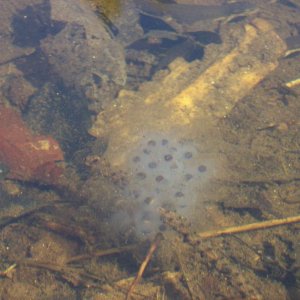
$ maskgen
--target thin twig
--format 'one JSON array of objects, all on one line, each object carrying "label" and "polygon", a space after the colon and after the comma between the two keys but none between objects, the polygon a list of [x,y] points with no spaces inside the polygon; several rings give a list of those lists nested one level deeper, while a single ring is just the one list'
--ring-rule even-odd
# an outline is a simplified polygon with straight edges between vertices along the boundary
[{"label": "thin twig", "polygon": [[101,281],[101,278],[97,277],[97,276],[77,269],[69,267],[67,267],[64,265],[59,265],[48,262],[38,261],[36,261],[32,259],[26,259],[17,263],[18,265],[43,269],[54,272],[58,274],[64,279],[74,286],[79,286],[81,285],[86,287],[90,287],[92,285],[87,281],[91,280],[96,281]]},{"label": "thin twig", "polygon": [[[186,268],[183,262],[182,261],[181,256],[177,248],[174,244],[172,244],[176,256],[178,261],[179,265],[184,281],[185,282],[188,293],[190,299],[193,300],[195,299],[193,291],[191,285],[191,281],[189,280],[189,276],[187,271],[186,273]],[[201,295],[198,295],[199,299],[205,299],[203,292],[200,290],[201,291]]]},{"label": "thin twig", "polygon": [[15,263],[11,265],[5,270],[0,272],[0,277],[4,277],[11,278],[11,274],[15,269],[17,266],[17,264]]},{"label": "thin twig", "polygon": [[58,202],[56,203],[46,204],[29,209],[22,212],[18,215],[13,217],[10,217],[4,220],[0,220],[0,230],[11,224],[16,223],[30,217],[36,213],[43,211],[45,209],[52,208],[63,204],[63,202],[59,203]]},{"label": "thin twig", "polygon": [[238,233],[248,232],[251,231],[263,229],[270,228],[282,225],[287,225],[300,222],[300,214],[299,216],[287,217],[288,218],[277,219],[265,221],[254,223],[238,226],[235,226],[217,230],[213,230],[204,232],[197,233],[196,235],[192,235],[188,237],[189,241],[192,243],[196,243],[201,241],[201,240],[220,236]]},{"label": "thin twig", "polygon": [[144,260],[141,265],[137,274],[128,291],[126,296],[126,300],[129,300],[133,291],[135,287],[138,283],[142,276],[149,262],[157,248],[160,242],[163,238],[162,234],[160,233],[158,233],[155,237],[154,241],[152,243]]},{"label": "thin twig", "polygon": [[72,257],[66,261],[66,264],[77,262],[83,260],[89,259],[95,257],[107,256],[109,255],[116,254],[133,250],[135,247],[136,249],[136,245],[129,245],[131,246],[126,246],[118,248],[115,248],[103,250],[98,250],[94,252],[88,254],[84,254]]}]

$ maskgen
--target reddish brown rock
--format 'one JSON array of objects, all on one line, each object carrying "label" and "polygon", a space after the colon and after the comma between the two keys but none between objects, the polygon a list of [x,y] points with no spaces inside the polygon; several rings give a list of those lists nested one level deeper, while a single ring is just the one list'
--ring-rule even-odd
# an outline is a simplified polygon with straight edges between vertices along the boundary
[{"label": "reddish brown rock", "polygon": [[7,177],[11,179],[26,181],[32,181],[50,184],[56,184],[63,171],[62,167],[57,165],[57,162],[65,160],[64,159],[63,153],[58,143],[52,138],[48,136],[34,135],[32,133],[27,127],[25,123],[17,112],[10,108],[0,107],[0,162],[5,164],[9,169],[10,171]]}]

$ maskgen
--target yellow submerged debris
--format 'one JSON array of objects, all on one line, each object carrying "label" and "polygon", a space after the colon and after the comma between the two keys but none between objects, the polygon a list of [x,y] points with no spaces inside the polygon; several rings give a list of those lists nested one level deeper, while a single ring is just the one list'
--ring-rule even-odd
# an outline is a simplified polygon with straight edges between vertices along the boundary
[{"label": "yellow submerged debris", "polygon": [[[170,71],[166,76],[159,74],[155,76],[153,81],[145,83],[137,92],[124,90],[120,94],[116,102],[98,115],[95,122],[90,130],[90,134],[96,137],[109,137],[109,145],[105,155],[112,166],[121,169],[126,169],[126,164],[132,151],[141,138],[151,132],[161,132],[179,139],[187,138],[203,145],[208,139],[203,140],[203,131],[209,138],[213,136],[217,138],[213,128],[220,118],[226,117],[239,100],[248,95],[256,85],[278,66],[278,58],[287,50],[284,42],[277,34],[270,23],[262,19],[257,18],[250,23],[242,26],[240,35],[236,42],[236,46],[226,53],[222,54],[203,71],[200,61],[188,63],[182,59],[175,60],[169,67]],[[205,151],[210,151],[208,146]],[[215,146],[213,142],[211,147]]]},{"label": "yellow submerged debris", "polygon": [[101,12],[108,17],[111,18],[115,16],[119,15],[121,9],[121,5],[120,0],[109,0],[111,1],[103,0],[89,0],[89,2],[93,5]]},{"label": "yellow submerged debris", "polygon": [[296,79],[290,81],[285,84],[287,86],[285,87],[292,88],[293,88],[300,85],[300,78],[296,78]]}]

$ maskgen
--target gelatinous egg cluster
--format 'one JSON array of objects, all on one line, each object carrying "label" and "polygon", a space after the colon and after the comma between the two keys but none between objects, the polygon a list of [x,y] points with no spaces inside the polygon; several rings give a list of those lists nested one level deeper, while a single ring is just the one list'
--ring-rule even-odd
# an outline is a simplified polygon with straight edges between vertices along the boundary
[{"label": "gelatinous egg cluster", "polygon": [[143,138],[135,150],[133,150],[128,167],[130,173],[127,194],[136,201],[138,208],[135,214],[135,221],[137,230],[141,233],[145,234],[158,230],[161,224],[159,210],[160,207],[167,207],[176,210],[180,215],[188,216],[193,205],[197,200],[201,186],[208,177],[210,173],[210,169],[205,161],[201,161],[199,153],[192,143],[183,140],[177,141],[178,140],[152,134]]}]

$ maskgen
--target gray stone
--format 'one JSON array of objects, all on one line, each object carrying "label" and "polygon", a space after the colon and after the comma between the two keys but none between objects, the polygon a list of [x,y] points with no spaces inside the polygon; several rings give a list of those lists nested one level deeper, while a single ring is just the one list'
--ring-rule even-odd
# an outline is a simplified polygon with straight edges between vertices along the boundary
[{"label": "gray stone", "polygon": [[[99,111],[109,101],[126,81],[125,61],[122,46],[112,38],[101,19],[97,16],[86,1],[76,0],[12,0],[0,2],[0,51],[1,55],[0,64],[4,65],[9,63],[16,66],[33,85],[38,85],[34,76],[44,78],[45,81],[57,78],[57,82],[62,81],[66,87],[76,92],[79,97],[88,99],[91,110]],[[35,69],[34,63],[42,65]],[[6,82],[4,77],[0,82]]]}]

